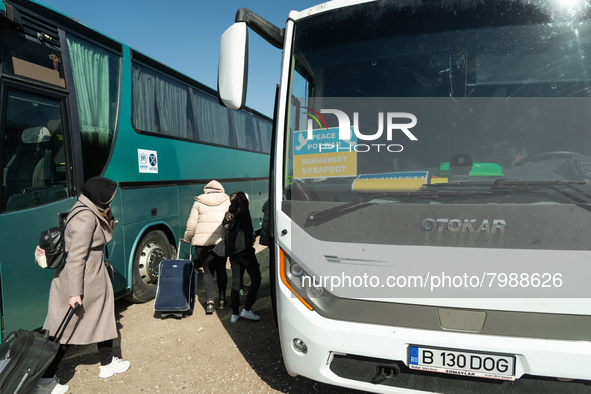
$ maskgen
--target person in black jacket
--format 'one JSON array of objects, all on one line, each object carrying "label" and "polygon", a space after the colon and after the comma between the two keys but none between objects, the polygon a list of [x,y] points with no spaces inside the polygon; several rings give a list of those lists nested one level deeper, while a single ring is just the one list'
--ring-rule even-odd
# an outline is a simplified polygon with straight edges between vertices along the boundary
[{"label": "person in black jacket", "polygon": [[[260,270],[253,246],[254,245],[255,235],[249,210],[248,196],[243,192],[233,192],[230,197],[231,203],[222,223],[227,230],[226,243],[226,255],[230,257],[232,272],[231,305],[232,311],[231,323],[236,323],[240,317],[242,317],[252,320],[260,320],[260,316],[256,315],[251,309],[256,299],[261,280]],[[251,284],[244,308],[239,314],[241,267],[244,267],[251,279]]]}]

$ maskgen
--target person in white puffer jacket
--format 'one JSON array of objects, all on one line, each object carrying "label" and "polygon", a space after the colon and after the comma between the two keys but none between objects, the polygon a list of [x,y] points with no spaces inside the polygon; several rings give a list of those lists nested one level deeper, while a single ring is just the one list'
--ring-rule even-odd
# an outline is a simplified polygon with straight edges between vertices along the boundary
[{"label": "person in white puffer jacket", "polygon": [[221,222],[230,205],[229,197],[222,186],[218,181],[212,180],[204,188],[204,194],[195,197],[195,202],[192,207],[190,215],[188,219],[184,236],[184,241],[193,245],[196,255],[204,270],[204,276],[203,280],[207,302],[206,309],[206,314],[212,314],[215,309],[214,302],[213,275],[217,273],[217,280],[219,295],[218,307],[222,310],[224,306],[227,283],[226,264],[226,257],[221,257],[213,253],[213,248],[226,237],[226,232]]}]

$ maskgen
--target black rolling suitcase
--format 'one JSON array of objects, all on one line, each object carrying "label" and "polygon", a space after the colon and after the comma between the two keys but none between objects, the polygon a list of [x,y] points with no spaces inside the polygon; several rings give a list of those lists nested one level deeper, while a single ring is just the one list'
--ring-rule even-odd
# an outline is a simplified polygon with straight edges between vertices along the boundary
[{"label": "black rolling suitcase", "polygon": [[37,332],[20,329],[9,334],[4,343],[0,344],[0,394],[27,394],[31,393],[44,372],[49,366],[57,354],[60,339],[74,313],[74,309],[70,308],[59,327],[53,340],[49,338],[49,332],[45,330],[41,332]]},{"label": "black rolling suitcase", "polygon": [[185,315],[191,315],[194,307],[197,281],[197,272],[191,259],[191,253],[188,260],[179,260],[180,249],[182,240],[180,240],[176,260],[164,260],[160,262],[156,296],[154,306],[154,310],[163,318],[170,316],[181,318]]}]

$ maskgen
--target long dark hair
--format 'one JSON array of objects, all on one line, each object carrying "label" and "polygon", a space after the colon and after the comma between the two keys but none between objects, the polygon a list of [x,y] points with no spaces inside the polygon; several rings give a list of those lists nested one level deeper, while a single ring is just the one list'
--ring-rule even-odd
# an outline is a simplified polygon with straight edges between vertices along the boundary
[{"label": "long dark hair", "polygon": [[224,227],[228,230],[232,230],[248,210],[249,208],[249,202],[247,197],[244,192],[239,191],[237,192],[233,192],[230,196],[230,205],[228,211],[225,215],[223,223]]}]

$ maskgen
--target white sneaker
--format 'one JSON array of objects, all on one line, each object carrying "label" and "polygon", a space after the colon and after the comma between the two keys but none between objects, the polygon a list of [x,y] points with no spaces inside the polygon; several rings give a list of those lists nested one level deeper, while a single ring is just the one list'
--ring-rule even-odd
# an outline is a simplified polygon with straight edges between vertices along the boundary
[{"label": "white sneaker", "polygon": [[244,309],[241,312],[240,317],[243,317],[252,320],[260,320],[260,316],[256,315],[252,310],[248,310]]},{"label": "white sneaker", "polygon": [[69,391],[69,385],[63,385],[59,384],[59,379],[55,378],[51,382],[44,384],[38,382],[34,389],[32,393],[35,394],[64,394]]},{"label": "white sneaker", "polygon": [[231,323],[235,323],[239,320],[240,316],[241,315],[236,315],[232,314],[231,319]]},{"label": "white sneaker", "polygon": [[128,370],[130,366],[130,361],[123,361],[116,357],[113,357],[112,362],[105,366],[100,366],[99,378],[107,378],[112,376],[116,374],[122,373]]}]

